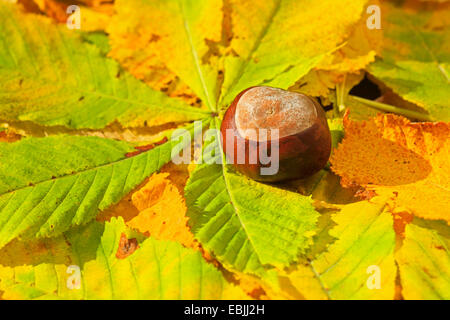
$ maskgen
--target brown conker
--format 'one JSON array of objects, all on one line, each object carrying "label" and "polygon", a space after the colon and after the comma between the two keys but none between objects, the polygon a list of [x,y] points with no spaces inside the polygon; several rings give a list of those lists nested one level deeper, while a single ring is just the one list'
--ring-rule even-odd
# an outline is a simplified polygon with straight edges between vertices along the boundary
[{"label": "brown conker", "polygon": [[[238,94],[225,113],[221,126],[222,142],[227,161],[235,166],[237,170],[254,180],[272,182],[302,178],[309,176],[323,168],[327,163],[331,150],[331,136],[323,108],[315,99],[303,94],[265,86],[258,86],[249,88]],[[267,157],[261,157],[265,155],[270,155],[271,161],[277,158],[273,156],[278,154],[278,171],[269,174],[263,172],[265,167],[267,169],[275,163],[267,163]]]}]

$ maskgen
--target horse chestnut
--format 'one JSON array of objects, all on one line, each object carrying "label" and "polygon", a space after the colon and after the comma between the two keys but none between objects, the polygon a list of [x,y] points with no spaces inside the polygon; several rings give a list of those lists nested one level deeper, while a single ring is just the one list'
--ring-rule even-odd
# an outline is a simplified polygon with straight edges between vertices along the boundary
[{"label": "horse chestnut", "polygon": [[226,155],[228,162],[233,164],[240,172],[255,180],[271,182],[302,178],[311,175],[324,167],[328,160],[331,150],[331,136],[323,108],[316,100],[303,94],[265,86],[258,86],[246,89],[237,96],[225,113],[221,128],[223,149]]}]

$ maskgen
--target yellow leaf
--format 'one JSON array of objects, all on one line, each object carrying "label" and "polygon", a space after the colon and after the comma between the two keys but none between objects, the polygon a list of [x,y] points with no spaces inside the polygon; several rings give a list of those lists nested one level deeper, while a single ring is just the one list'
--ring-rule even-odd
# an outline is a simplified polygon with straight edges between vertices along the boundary
[{"label": "yellow leaf", "polygon": [[199,246],[192,234],[187,224],[186,209],[186,205],[176,186],[168,179],[169,173],[161,173],[153,175],[145,186],[133,194],[132,198],[132,202],[139,211],[138,215],[127,222],[128,226],[138,230],[143,233],[147,233],[151,236],[163,240],[171,240],[181,242],[185,247],[198,248]]},{"label": "yellow leaf", "polygon": [[[218,93],[217,62],[211,62],[209,43],[221,41],[221,33],[222,2],[218,0],[204,2],[194,1],[166,1],[158,0],[154,1],[118,0],[115,5],[117,13],[107,31],[111,34],[112,57],[118,57],[120,62],[131,57],[128,68],[132,65],[139,67],[136,63],[143,64],[143,67],[156,65],[157,77],[172,77],[175,72],[179,78],[190,87],[203,102],[213,110],[216,106],[216,98]],[[143,75],[141,71],[131,72],[136,73]],[[166,72],[165,66],[171,71]]]},{"label": "yellow leaf", "polygon": [[314,96],[328,97],[330,93],[330,89],[334,89],[338,83],[349,87],[349,91],[355,85],[361,81],[364,75],[361,71],[369,64],[374,61],[376,55],[380,50],[383,40],[383,31],[379,29],[369,29],[367,26],[367,20],[370,16],[365,9],[372,5],[379,5],[379,0],[371,0],[366,4],[358,22],[349,28],[348,37],[340,48],[326,55],[318,65],[294,85],[290,89]]},{"label": "yellow leaf", "polygon": [[327,97],[330,93],[330,89],[335,88],[336,84],[342,81],[342,75],[337,73],[321,70],[313,69],[293,85],[288,90],[300,92],[312,96],[319,97]]},{"label": "yellow leaf", "polygon": [[429,219],[443,219],[450,222],[450,213],[448,209],[450,205],[450,124],[442,122],[430,123],[412,123],[405,118],[392,115],[380,115],[368,121],[355,122],[348,119],[344,119],[345,138],[331,158],[332,170],[342,177],[342,184],[348,186],[359,185],[380,195],[392,197],[395,207],[406,208],[417,216]]},{"label": "yellow leaf", "polygon": [[308,95],[322,98],[322,100],[327,99],[326,101],[337,103],[335,96],[338,92],[330,92],[339,85],[345,90],[343,98],[346,97],[351,88],[358,84],[364,77],[364,73],[362,72],[352,74],[350,73],[342,73],[338,71],[313,69],[306,75],[296,82],[289,90],[303,93]]},{"label": "yellow leaf", "polygon": [[137,78],[143,81],[151,87],[156,90],[162,91],[171,97],[179,98],[192,105],[199,105],[198,97],[194,94],[192,90],[177,77],[176,74],[169,70],[157,55],[157,49],[153,48],[155,45],[151,33],[146,32],[140,33],[131,33],[126,37],[121,38],[116,36],[116,32],[120,34],[120,31],[114,31],[121,28],[121,24],[113,23],[109,25],[108,30],[111,33],[110,38],[111,50],[108,55],[118,61],[123,67]]},{"label": "yellow leaf", "polygon": [[105,30],[106,26],[110,23],[113,13],[113,9],[112,5],[105,5],[100,7],[92,8],[83,6],[80,11],[81,12],[80,19],[81,19],[80,24],[82,31],[96,31]]},{"label": "yellow leaf", "polygon": [[[344,46],[326,57],[316,68],[319,69],[338,72],[341,73],[356,73],[360,70],[365,68],[368,64],[374,61],[376,54],[380,49],[383,39],[383,31],[380,29],[369,29],[367,26],[367,20],[371,16],[364,11],[360,19],[351,29],[351,33]],[[380,5],[380,0],[372,0],[367,3],[365,8],[369,7],[371,5]]]},{"label": "yellow leaf", "polygon": [[109,56],[119,61],[121,65],[137,78],[142,80],[151,87],[164,92],[171,97],[179,98],[192,105],[199,105],[199,99],[191,89],[171,70],[169,70],[163,59],[159,54],[161,45],[158,41],[161,37],[153,32],[152,25],[147,24],[148,18],[147,16],[150,9],[140,8],[143,4],[136,1],[116,1],[115,6],[116,14],[107,28],[109,34],[111,49]]}]

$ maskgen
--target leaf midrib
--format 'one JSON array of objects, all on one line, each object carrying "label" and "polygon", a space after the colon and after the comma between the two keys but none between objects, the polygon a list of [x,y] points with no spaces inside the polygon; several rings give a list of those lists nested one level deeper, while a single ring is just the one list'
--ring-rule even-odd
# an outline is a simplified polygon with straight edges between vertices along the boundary
[{"label": "leaf midrib", "polygon": [[[310,267],[313,272],[323,291],[327,296],[329,300],[333,299],[330,294],[330,291],[345,280],[345,278],[343,278],[335,284],[332,288],[328,288],[328,291],[322,280],[323,275],[335,267],[347,254],[347,253],[351,251],[350,249],[354,247],[358,240],[362,238],[368,231],[372,226],[380,217],[386,206],[384,203],[384,206],[378,210],[377,214],[374,218],[360,234],[357,240],[352,243],[340,256],[334,263],[329,266],[321,273],[317,272],[314,266],[314,260],[309,263]],[[365,257],[369,255],[370,251],[368,252],[350,272],[351,275],[353,272],[362,261]],[[384,232],[379,238],[383,238],[388,232]],[[374,246],[370,249],[372,249],[376,246]]]},{"label": "leaf midrib", "polygon": [[[239,215],[239,210],[237,206],[235,205],[236,201],[234,198],[233,194],[231,191],[230,184],[227,178],[226,171],[226,163],[223,152],[221,152],[221,157],[222,175],[224,179],[226,191],[230,198],[232,207],[233,207],[234,211],[234,213],[238,219],[242,227],[253,250],[256,254],[258,258],[258,262],[262,265],[261,259],[260,258],[260,254],[256,248],[245,225],[241,219]],[[218,123],[218,119],[219,118],[215,117],[215,125],[217,131]],[[219,147],[220,145],[220,150],[223,150],[222,145],[220,139],[218,139]],[[216,138],[218,138],[217,135]]]},{"label": "leaf midrib", "polygon": [[[78,86],[71,86],[70,88],[72,91],[75,90],[80,93],[85,95],[89,95],[101,97],[108,99],[114,100],[120,102],[149,107],[155,107],[157,104],[152,104],[132,99],[128,99],[122,98],[112,95],[107,94],[97,91],[86,90],[81,88]],[[173,110],[193,113],[197,113],[203,115],[209,115],[210,111],[192,107],[187,105],[183,106],[172,105],[169,107]],[[43,84],[47,85],[50,83],[46,80],[42,79],[33,79],[34,83]],[[67,87],[59,85],[59,90],[67,90]],[[157,106],[157,108],[162,109],[162,106]],[[24,75],[25,77],[30,78],[28,75]],[[58,82],[52,82],[58,84]],[[20,90],[16,92],[20,92]]]},{"label": "leaf midrib", "polygon": [[386,203],[378,209],[376,214],[373,220],[363,229],[358,238],[358,239],[351,244],[334,263],[327,267],[320,275],[322,276],[335,267],[347,254],[347,253],[351,251],[351,247],[352,249],[360,238],[365,235],[375,222],[377,221],[381,214],[384,210],[387,204]]},{"label": "leaf midrib", "polygon": [[178,1],[179,5],[182,15],[182,19],[185,33],[188,40],[189,46],[191,50],[192,57],[194,61],[197,72],[199,76],[203,91],[207,100],[207,104],[211,111],[216,111],[216,105],[211,100],[207,86],[200,66],[199,59],[198,55],[193,43],[190,29],[189,24],[185,16],[186,16],[185,12],[184,7],[181,1]]},{"label": "leaf midrib", "polygon": [[1,193],[0,192],[0,197],[9,194],[25,189],[29,188],[33,188],[37,185],[51,181],[55,181],[66,178],[72,176],[76,176],[89,171],[97,171],[102,168],[115,165],[116,164],[123,161],[133,161],[135,158],[147,156],[149,152],[154,151],[166,145],[164,144],[162,145],[147,151],[145,151],[138,155],[131,157],[126,157],[110,162],[100,165],[95,166],[75,172],[76,173],[65,174],[57,177],[43,180],[35,182],[31,185],[22,186],[16,189]]},{"label": "leaf midrib", "polygon": [[271,13],[267,22],[257,37],[255,42],[246,58],[244,60],[242,64],[240,64],[239,69],[235,77],[231,83],[228,90],[229,91],[222,95],[221,100],[233,89],[239,80],[242,76],[252,57],[259,47],[263,39],[266,35],[272,23],[274,18],[278,12],[281,6],[281,0],[278,0],[272,12]]},{"label": "leaf midrib", "polygon": [[420,31],[411,24],[411,23],[408,16],[407,21],[408,28],[416,35],[416,36],[420,41],[427,52],[430,56],[431,60],[433,60],[437,66],[441,74],[446,78],[448,84],[449,82],[450,84],[450,77],[437,58],[432,49],[428,46],[423,37]]}]

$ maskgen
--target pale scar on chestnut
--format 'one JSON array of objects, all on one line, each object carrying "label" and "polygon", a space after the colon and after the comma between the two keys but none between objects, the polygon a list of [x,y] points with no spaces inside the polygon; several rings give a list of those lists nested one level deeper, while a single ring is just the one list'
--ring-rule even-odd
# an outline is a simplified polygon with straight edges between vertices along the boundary
[{"label": "pale scar on chestnut", "polygon": [[313,102],[306,96],[296,93],[270,87],[254,87],[245,92],[239,100],[236,106],[235,118],[236,126],[240,134],[244,136],[247,129],[266,129],[271,130],[275,129],[279,130],[279,139],[299,132],[311,126],[317,117],[316,109],[312,106]]},{"label": "pale scar on chestnut", "polygon": [[[303,94],[265,86],[258,86],[249,88],[241,92],[234,100],[225,113],[221,128],[223,138],[223,147],[228,160],[242,173],[255,180],[273,182],[285,180],[302,178],[313,174],[323,168],[327,163],[331,150],[331,136],[323,108],[315,99]],[[259,158],[260,150],[270,153],[278,152],[279,169],[276,173],[268,175],[261,174],[261,168],[267,167],[268,163],[262,163]],[[237,151],[245,149],[245,161],[238,163]],[[232,132],[233,140],[228,142],[226,138],[227,130]],[[250,161],[252,153],[258,155],[256,163]]]}]

